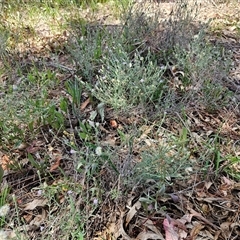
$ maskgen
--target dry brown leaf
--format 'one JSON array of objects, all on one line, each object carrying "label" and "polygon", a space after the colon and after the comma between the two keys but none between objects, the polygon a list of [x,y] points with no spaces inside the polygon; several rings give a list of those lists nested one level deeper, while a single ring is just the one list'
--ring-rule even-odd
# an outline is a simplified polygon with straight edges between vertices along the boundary
[{"label": "dry brown leaf", "polygon": [[112,136],[109,137],[107,136],[105,141],[102,141],[102,144],[106,146],[116,146],[116,142],[117,138],[115,137],[110,137]]},{"label": "dry brown leaf", "polygon": [[117,237],[115,234],[115,239],[116,239],[120,236],[122,236],[124,240],[132,240],[125,231],[123,225],[123,221],[125,213],[126,212],[121,211],[120,220],[118,223],[118,227],[119,229],[117,233]]},{"label": "dry brown leaf", "polygon": [[141,207],[141,205],[140,201],[137,201],[130,209],[127,214],[126,219],[125,226],[127,226],[137,212],[137,209],[138,211]]},{"label": "dry brown leaf", "polygon": [[213,184],[213,183],[209,181],[210,182],[205,182],[204,185],[207,190],[211,189],[210,188]]},{"label": "dry brown leaf", "polygon": [[140,127],[140,131],[142,132],[141,135],[138,140],[139,141],[145,140],[151,132],[155,125],[154,124],[150,125],[152,126],[144,125]]},{"label": "dry brown leaf", "polygon": [[37,207],[42,207],[46,206],[46,205],[48,201],[47,199],[34,199],[33,201],[28,203],[21,207],[25,207],[24,208],[23,210],[33,210]]},{"label": "dry brown leaf", "polygon": [[140,235],[139,233],[135,240],[146,240],[150,239],[157,240],[164,240],[164,237],[161,235],[159,235],[155,233],[148,231],[143,231],[145,232],[141,232]]},{"label": "dry brown leaf", "polygon": [[165,231],[165,236],[166,240],[177,240],[179,239],[179,235],[178,234],[175,230],[173,222],[172,223],[171,218],[167,217],[168,218],[165,218],[163,222],[163,226]]},{"label": "dry brown leaf", "polygon": [[0,163],[1,165],[3,170],[6,171],[4,170],[9,170],[10,169],[9,166],[13,163],[11,159],[6,155],[4,155],[6,154],[2,155],[0,159]]},{"label": "dry brown leaf", "polygon": [[157,235],[162,237],[163,238],[162,234],[161,233],[156,227],[150,219],[148,219],[143,225],[145,226]]},{"label": "dry brown leaf", "polygon": [[30,146],[26,148],[27,153],[32,153],[30,154],[35,153],[42,147],[38,146]]},{"label": "dry brown leaf", "polygon": [[200,224],[202,223],[197,223],[192,229],[190,233],[190,235],[193,239],[197,239],[196,238],[201,230],[204,228],[204,225]]},{"label": "dry brown leaf", "polygon": [[[200,239],[209,240],[214,240],[215,238],[209,231],[205,230],[203,231],[201,231],[201,236],[202,238]],[[198,237],[197,239],[199,239]]]},{"label": "dry brown leaf", "polygon": [[34,228],[39,228],[40,226],[46,218],[47,214],[45,210],[43,209],[42,208],[42,212],[41,216],[40,214],[35,216],[33,220],[31,221],[29,225],[32,226],[36,227]]},{"label": "dry brown leaf", "polygon": [[234,184],[234,182],[226,177],[224,175],[221,179],[221,183],[222,183],[220,187],[221,191],[223,189],[227,190],[228,189],[232,189],[232,188]]},{"label": "dry brown leaf", "polygon": [[214,240],[218,240],[219,238],[220,233],[221,235],[221,230],[215,232]]},{"label": "dry brown leaf", "polygon": [[55,161],[53,165],[51,165],[50,170],[50,172],[52,172],[56,170],[56,168],[57,170],[59,166],[62,158],[62,155],[58,155],[55,157]]},{"label": "dry brown leaf", "polygon": [[230,227],[232,223],[230,222],[223,222],[220,226],[223,232],[224,231],[229,231]]},{"label": "dry brown leaf", "polygon": [[188,210],[190,211],[192,215],[202,221],[211,226],[216,230],[219,230],[219,227],[212,223],[201,215],[201,214],[190,208]]},{"label": "dry brown leaf", "polygon": [[81,105],[80,110],[83,111],[87,106],[90,102],[90,98],[86,98],[88,99],[84,101]]},{"label": "dry brown leaf", "polygon": [[113,222],[109,224],[106,229],[99,234],[100,233],[96,234],[101,238],[99,239],[104,239],[109,240],[107,239],[111,240],[111,236],[112,236],[114,232],[117,232],[115,231],[119,228],[116,226],[116,223],[113,223]]},{"label": "dry brown leaf", "polygon": [[[16,239],[17,235],[15,231],[16,230],[0,230],[0,236],[3,238],[1,238],[2,240],[7,239]],[[18,234],[18,239],[25,239],[23,238],[19,238],[20,234]]]},{"label": "dry brown leaf", "polygon": [[192,220],[192,215],[190,214],[185,214],[181,219],[180,221],[183,223],[184,220],[184,223],[188,222],[189,224]]},{"label": "dry brown leaf", "polygon": [[123,240],[132,240],[125,231],[123,227],[123,222],[125,214],[126,213],[120,210],[120,214],[119,219],[117,222],[113,222],[109,224],[107,228],[103,231],[102,232],[98,232],[97,235],[99,237],[94,238],[94,240],[100,240],[104,239],[108,240],[117,239],[121,236]]},{"label": "dry brown leaf", "polygon": [[33,214],[31,213],[32,214],[27,214],[23,215],[24,222],[28,224],[32,219],[33,218]]},{"label": "dry brown leaf", "polygon": [[49,149],[51,158],[52,158],[53,163],[50,168],[50,172],[52,172],[56,170],[56,168],[57,170],[59,166],[62,159],[62,154],[60,149],[54,149],[54,148],[50,146]]},{"label": "dry brown leaf", "polygon": [[176,219],[178,220],[172,219],[171,218],[171,222],[173,222],[173,225],[179,228],[180,229],[185,230],[183,231],[187,232],[186,226],[184,224],[186,223],[186,219],[182,218],[183,219]]},{"label": "dry brown leaf", "polygon": [[40,140],[34,140],[31,144],[31,145],[26,148],[27,153],[36,153],[40,148],[41,150],[41,148],[44,144],[44,142]]}]

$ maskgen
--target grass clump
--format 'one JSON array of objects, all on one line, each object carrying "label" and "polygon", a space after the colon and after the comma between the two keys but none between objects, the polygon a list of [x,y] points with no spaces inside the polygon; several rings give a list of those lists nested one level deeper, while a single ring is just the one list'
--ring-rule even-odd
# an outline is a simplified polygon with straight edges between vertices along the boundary
[{"label": "grass clump", "polygon": [[[225,57],[225,56],[220,47],[216,47],[205,41],[203,32],[203,36],[201,32],[195,36],[193,40],[189,43],[188,48],[184,49],[177,45],[175,48],[173,56],[174,58],[174,62],[179,70],[182,72],[176,80],[180,80],[181,84],[182,90],[184,90],[183,97],[183,102],[187,103],[191,99],[199,104],[201,104],[210,111],[215,111],[228,105],[230,98],[231,94],[224,86],[223,82],[229,71],[231,61],[229,57]],[[221,59],[225,59],[222,62]]]},{"label": "grass clump", "polygon": [[[64,122],[64,114],[59,108],[59,112],[57,108],[58,103],[49,96],[50,89],[54,89],[58,81],[54,73],[47,71],[40,72],[33,68],[32,71],[28,73],[26,77],[21,77],[18,84],[9,85],[4,98],[0,99],[1,112],[2,116],[0,121],[1,141],[2,146],[17,145],[25,141],[29,132],[31,132],[31,138],[34,138],[34,135],[38,133],[41,126],[48,125],[54,129],[58,129],[62,127]],[[12,108],[8,108],[9,104],[11,104]],[[17,103],[15,99],[19,99]]]},{"label": "grass clump", "polygon": [[85,23],[81,23],[81,25],[80,32],[75,36],[75,40],[72,46],[69,50],[72,54],[77,66],[79,66],[79,73],[84,81],[86,81],[89,83],[93,83],[94,79],[94,75],[96,74],[97,69],[100,65],[100,61],[99,61],[102,56],[103,49],[103,45],[106,39],[102,38],[104,33],[101,29],[94,29],[94,27],[90,27],[88,28]]},{"label": "grass clump", "polygon": [[120,47],[115,50],[109,53],[108,58],[103,58],[103,63],[98,75],[96,85],[92,91],[92,94],[101,101],[112,106],[116,110],[126,110],[139,105],[143,106],[149,103],[157,102],[161,101],[162,96],[166,90],[166,82],[164,78],[164,69],[161,69],[157,64],[156,60],[152,60],[150,53],[145,57],[142,57],[137,51],[132,58]]},{"label": "grass clump", "polygon": [[[135,173],[137,178],[141,181],[147,183],[145,182],[152,179],[157,182],[163,182],[167,181],[171,182],[175,178],[181,179],[188,175],[187,169],[191,169],[191,165],[193,164],[189,161],[191,153],[187,148],[181,147],[174,141],[169,144],[169,146],[162,144],[157,148],[147,150],[142,153],[142,159],[140,163],[136,165]],[[177,142],[180,139],[176,139]]]}]

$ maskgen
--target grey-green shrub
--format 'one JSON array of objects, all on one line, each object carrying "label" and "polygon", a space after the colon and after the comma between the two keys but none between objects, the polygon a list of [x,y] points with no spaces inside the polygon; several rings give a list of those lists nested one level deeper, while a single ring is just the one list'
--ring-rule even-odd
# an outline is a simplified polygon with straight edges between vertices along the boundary
[{"label": "grey-green shrub", "polygon": [[142,105],[152,102],[158,101],[161,97],[166,87],[166,82],[163,76],[165,69],[162,69],[158,66],[156,61],[152,60],[150,52],[146,57],[142,57],[137,51],[134,55],[133,58],[123,49],[121,45],[117,45],[115,49],[109,50],[108,58],[103,58],[103,64],[97,76],[97,82],[92,92],[93,95],[101,101],[110,105],[117,110],[124,110],[135,106]]}]

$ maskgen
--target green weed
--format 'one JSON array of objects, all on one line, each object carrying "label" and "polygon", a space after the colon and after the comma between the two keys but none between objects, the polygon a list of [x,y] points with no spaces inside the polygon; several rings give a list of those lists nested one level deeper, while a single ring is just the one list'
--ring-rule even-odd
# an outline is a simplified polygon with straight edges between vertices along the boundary
[{"label": "green weed", "polygon": [[71,97],[71,102],[72,108],[74,115],[80,117],[80,114],[81,100],[83,88],[81,82],[76,79],[74,81],[70,81],[66,82],[66,89],[68,93]]},{"label": "green weed", "polygon": [[0,167],[0,185],[2,183],[3,175],[4,175],[4,171],[1,165]]},{"label": "green weed", "polygon": [[[50,89],[54,89],[58,81],[54,73],[49,71],[43,72],[39,72],[35,69],[25,77],[20,78],[22,84],[14,85],[9,85],[9,89],[4,98],[0,99],[1,113],[2,117],[0,121],[1,141],[4,146],[18,144],[23,141],[24,142],[28,131],[32,133],[32,138],[38,132],[40,127],[48,124],[51,128],[56,129],[63,127],[64,123],[64,112],[60,109],[58,109],[58,102],[53,99],[50,99],[49,92]],[[63,100],[61,100],[62,106],[63,104]]]},{"label": "green weed", "polygon": [[224,166],[224,172],[225,172],[238,181],[240,180],[240,176],[239,172],[240,166],[240,157],[238,156],[230,155],[226,157],[226,161],[228,162],[226,166],[225,168]]},{"label": "green weed", "polygon": [[221,84],[216,82],[217,83],[213,83],[210,81],[206,80],[203,84],[202,88],[203,96],[203,100],[202,98],[203,103],[206,108],[208,112],[215,112],[218,110],[220,110],[229,105],[231,98],[233,94]]},{"label": "green weed", "polygon": [[[69,50],[73,57],[76,62],[77,66],[79,66],[79,71],[82,79],[89,83],[93,83],[95,75],[98,69],[100,64],[100,60],[103,54],[103,47],[105,43],[107,37],[107,33],[103,29],[99,29],[98,27],[83,25],[78,36],[73,37],[76,38],[75,42]],[[112,41],[109,38],[108,41]]]},{"label": "green weed", "polygon": [[153,150],[145,151],[142,154],[142,161],[136,165],[136,175],[138,179],[144,182],[150,179],[163,182],[172,178],[182,178],[186,174],[184,170],[185,170],[189,163],[191,165],[189,161],[190,151],[189,153],[187,149],[183,148],[178,149],[174,149],[174,145],[168,146],[163,146]]},{"label": "green weed", "polygon": [[0,197],[0,228],[1,228],[6,224],[6,220],[8,216],[7,215],[10,209],[9,205],[8,204],[8,198],[7,200],[9,193],[10,189],[7,187],[2,187]]}]

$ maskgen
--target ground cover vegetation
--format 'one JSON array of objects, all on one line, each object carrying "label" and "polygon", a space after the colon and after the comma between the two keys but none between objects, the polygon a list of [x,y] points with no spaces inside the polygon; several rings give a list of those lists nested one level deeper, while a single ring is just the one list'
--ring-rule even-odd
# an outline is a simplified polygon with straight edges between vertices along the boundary
[{"label": "ground cover vegetation", "polygon": [[237,1],[155,1],[96,1],[65,0],[49,1],[10,1],[0,1],[1,14],[0,21],[0,177],[1,184],[0,205],[0,239],[127,239],[172,239],[237,239],[240,234],[239,215],[240,188],[239,183],[240,141],[239,103],[240,75],[240,15]]}]

